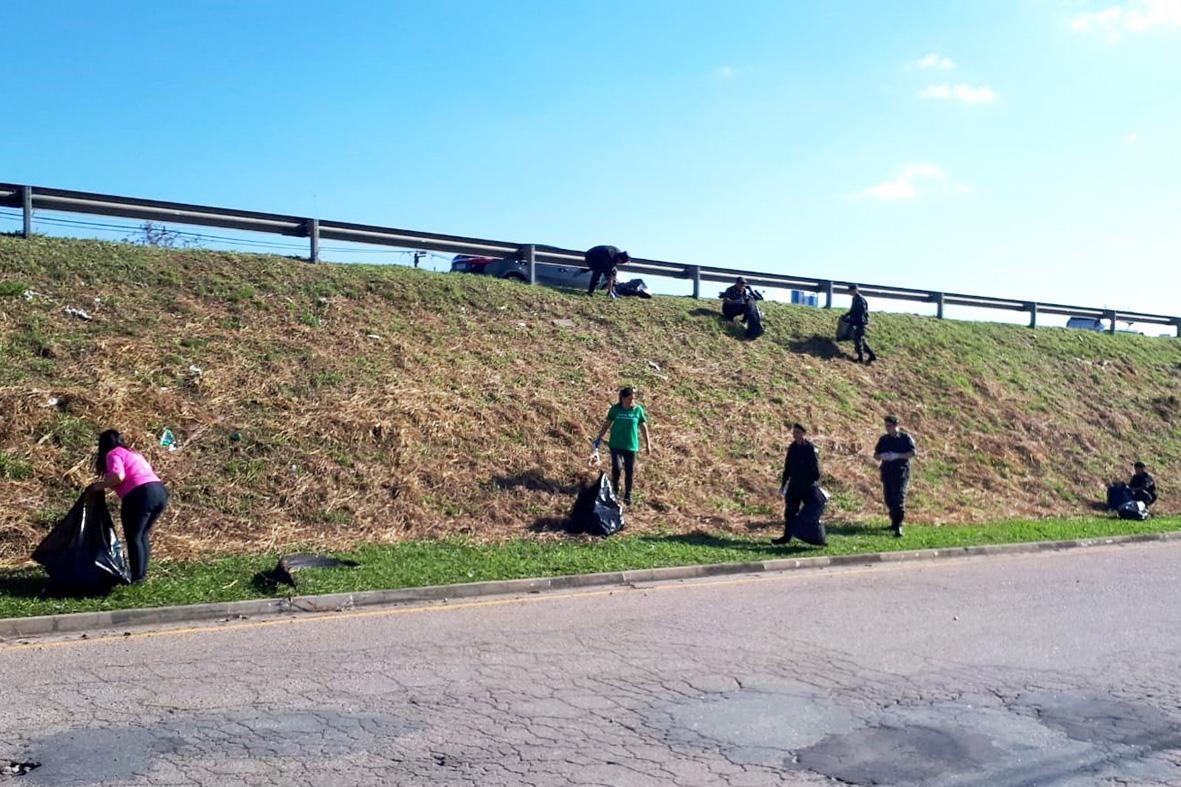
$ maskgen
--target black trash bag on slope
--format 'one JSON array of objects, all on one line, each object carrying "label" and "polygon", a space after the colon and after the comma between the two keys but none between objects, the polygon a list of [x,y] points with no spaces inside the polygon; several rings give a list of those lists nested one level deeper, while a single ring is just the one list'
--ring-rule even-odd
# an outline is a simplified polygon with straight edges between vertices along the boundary
[{"label": "black trash bag on slope", "polygon": [[835,340],[838,342],[850,341],[853,339],[854,327],[844,314],[838,319]]},{"label": "black trash bag on slope", "polygon": [[805,500],[802,508],[792,523],[789,535],[806,543],[817,546],[827,546],[826,530],[822,518],[829,496],[827,492],[818,486],[812,486],[811,492]]},{"label": "black trash bag on slope", "polygon": [[1108,509],[1117,511],[1122,505],[1133,500],[1134,498],[1133,492],[1129,485],[1123,482],[1115,482],[1108,487],[1107,492],[1107,500],[1106,504]]},{"label": "black trash bag on slope", "polygon": [[1142,521],[1149,519],[1149,511],[1147,505],[1141,501],[1131,500],[1120,505],[1117,509],[1117,514],[1120,519]]},{"label": "black trash bag on slope", "polygon": [[763,322],[763,316],[755,298],[749,297],[746,302],[745,307],[745,317],[746,329],[745,338],[749,340],[754,340],[764,334],[765,330]]},{"label": "black trash bag on slope", "polygon": [[611,483],[606,473],[600,473],[598,480],[594,483],[583,487],[580,491],[570,515],[570,528],[572,532],[603,536],[609,536],[624,528],[624,517],[622,508],[613,491]]},{"label": "black trash bag on slope", "polygon": [[32,559],[44,566],[56,588],[81,592],[106,592],[116,584],[130,584],[130,576],[104,495],[100,492],[83,492],[72,508],[52,529],[33,552]]}]

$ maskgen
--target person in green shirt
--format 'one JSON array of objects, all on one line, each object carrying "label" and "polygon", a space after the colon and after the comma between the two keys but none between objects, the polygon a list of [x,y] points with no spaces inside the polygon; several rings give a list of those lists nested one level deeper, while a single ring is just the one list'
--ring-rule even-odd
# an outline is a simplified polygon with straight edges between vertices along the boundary
[{"label": "person in green shirt", "polygon": [[608,445],[610,449],[613,487],[618,490],[620,472],[622,467],[625,483],[623,501],[630,506],[634,474],[635,458],[640,449],[640,435],[642,434],[646,452],[651,455],[651,445],[647,423],[646,413],[643,407],[635,402],[635,391],[631,386],[619,390],[619,402],[611,407],[600,431],[593,444],[596,451],[601,446],[603,436],[610,430]]}]

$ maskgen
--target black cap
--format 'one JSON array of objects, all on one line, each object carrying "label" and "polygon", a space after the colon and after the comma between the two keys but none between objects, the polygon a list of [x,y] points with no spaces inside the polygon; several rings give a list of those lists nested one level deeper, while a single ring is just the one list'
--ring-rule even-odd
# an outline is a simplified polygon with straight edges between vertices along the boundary
[{"label": "black cap", "polygon": [[1145,463],[1141,461],[1136,461],[1134,464],[1134,468],[1140,469],[1146,467]]},{"label": "black cap", "polygon": [[857,291],[859,290],[859,286],[855,283],[850,283],[848,286],[848,290],[851,291]]},{"label": "black cap", "polygon": [[803,432],[808,433],[806,427],[800,423],[797,422],[792,425],[792,429],[798,429]]},{"label": "black cap", "polygon": [[892,414],[890,414],[885,416],[884,420],[886,424],[898,425],[899,421],[898,417]]}]

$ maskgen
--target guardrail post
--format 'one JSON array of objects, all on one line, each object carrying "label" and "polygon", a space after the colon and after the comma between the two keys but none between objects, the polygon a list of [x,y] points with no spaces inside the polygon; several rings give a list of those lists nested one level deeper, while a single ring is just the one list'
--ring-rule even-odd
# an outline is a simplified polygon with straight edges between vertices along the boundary
[{"label": "guardrail post", "polygon": [[1030,313],[1029,328],[1037,328],[1038,306],[1036,302],[1027,303],[1027,309]]},{"label": "guardrail post", "polygon": [[22,186],[23,223],[22,232],[23,237],[27,239],[31,237],[32,233],[33,205],[33,190],[31,186]]},{"label": "guardrail post", "polygon": [[700,284],[701,286],[700,270],[700,266],[689,266],[689,273],[692,279],[693,285],[693,292],[692,296],[695,300],[700,298]]},{"label": "guardrail post", "polygon": [[833,305],[833,281],[824,281],[821,286],[825,296],[825,309],[831,309]]},{"label": "guardrail post", "polygon": [[936,315],[937,319],[944,319],[944,294],[941,292],[931,292],[931,299],[936,303]]},{"label": "guardrail post", "polygon": [[536,264],[535,245],[530,244],[522,247],[521,252],[522,257],[527,269],[527,276],[529,284],[536,284]]},{"label": "guardrail post", "polygon": [[319,219],[308,219],[306,223],[305,231],[310,239],[310,244],[309,261],[317,264],[320,260],[319,237]]},{"label": "guardrail post", "polygon": [[1108,312],[1107,315],[1111,322],[1108,330],[1109,334],[1114,335],[1116,332],[1117,314],[1114,310]]},{"label": "guardrail post", "polygon": [[1177,319],[1174,323],[1176,330],[1176,337],[1181,339],[1181,319]]}]

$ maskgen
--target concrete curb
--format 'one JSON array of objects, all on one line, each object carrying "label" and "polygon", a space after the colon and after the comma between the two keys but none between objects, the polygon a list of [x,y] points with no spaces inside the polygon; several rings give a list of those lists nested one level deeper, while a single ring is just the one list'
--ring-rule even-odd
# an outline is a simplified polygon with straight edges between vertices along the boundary
[{"label": "concrete curb", "polygon": [[852,555],[824,556],[658,568],[587,574],[333,594],[178,606],[0,619],[0,640],[126,627],[150,626],[268,615],[335,612],[347,609],[575,589],[742,574],[787,571],[885,563],[944,560],[956,558],[1024,554],[1100,546],[1181,540],[1181,530],[1163,533],[1116,536],[1072,540],[972,546],[941,549],[908,550]]}]

